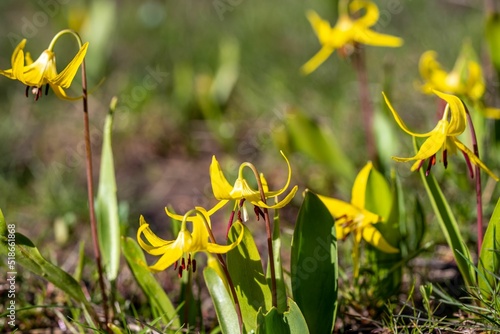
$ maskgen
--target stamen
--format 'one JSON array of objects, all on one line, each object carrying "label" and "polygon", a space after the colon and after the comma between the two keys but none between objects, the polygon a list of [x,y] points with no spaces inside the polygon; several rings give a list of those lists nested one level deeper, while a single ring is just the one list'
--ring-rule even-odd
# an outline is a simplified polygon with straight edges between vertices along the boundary
[{"label": "stamen", "polygon": [[47,97],[49,90],[49,84],[46,84],[45,94]]},{"label": "stamen", "polygon": [[189,254],[188,254],[187,269],[188,270],[190,269],[192,261],[191,259],[191,255]]},{"label": "stamen", "polygon": [[420,163],[416,169],[417,171],[421,169],[420,168],[424,165],[425,160],[423,159],[419,161],[421,162]]},{"label": "stamen", "polygon": [[196,260],[194,259],[192,259],[192,271],[193,273],[196,272]]},{"label": "stamen", "polygon": [[181,278],[182,278],[183,267],[181,265],[178,269],[178,277]]},{"label": "stamen", "polygon": [[445,149],[443,151],[443,156],[442,154],[443,163],[446,170],[448,164],[447,157],[447,149]]},{"label": "stamen", "polygon": [[241,210],[239,210],[237,215],[238,219],[238,221],[242,221]]},{"label": "stamen", "polygon": [[186,269],[185,259],[183,257],[181,263],[181,268],[184,269]]},{"label": "stamen", "polygon": [[34,99],[36,102],[40,98],[42,93],[41,94],[41,90],[40,88],[35,86],[35,87],[32,88],[32,92],[34,95]]},{"label": "stamen", "polygon": [[461,151],[465,159],[469,172],[471,179],[475,178],[474,177],[474,173],[472,165],[470,160],[467,154],[463,151]]},{"label": "stamen", "polygon": [[177,270],[178,265],[178,261],[177,260],[174,264],[174,270]]},{"label": "stamen", "polygon": [[26,86],[25,95],[27,98],[29,96],[29,92],[30,86]]},{"label": "stamen", "polygon": [[262,217],[264,220],[265,218],[264,214],[261,208],[257,206],[254,206],[254,211],[256,215],[257,221],[259,221],[259,216],[263,216]]},{"label": "stamen", "polygon": [[428,176],[430,173],[432,166],[435,165],[436,161],[436,156],[434,155],[436,154],[432,155],[428,164],[428,167],[427,167],[425,175]]}]

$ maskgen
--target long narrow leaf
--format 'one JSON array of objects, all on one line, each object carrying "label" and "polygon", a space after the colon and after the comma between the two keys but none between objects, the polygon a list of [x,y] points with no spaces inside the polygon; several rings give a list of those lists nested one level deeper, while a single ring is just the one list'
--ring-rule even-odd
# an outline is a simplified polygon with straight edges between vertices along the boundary
[{"label": "long narrow leaf", "polygon": [[482,275],[478,275],[478,283],[482,294],[484,294],[486,299],[489,299],[496,285],[500,284],[500,281],[496,280],[494,275],[500,275],[500,200],[499,198],[491,218],[484,237],[479,260],[478,268],[481,274]]},{"label": "long narrow leaf", "polygon": [[298,215],[293,236],[291,255],[291,278],[293,297],[306,320],[310,333],[331,333],[335,320],[337,306],[338,278],[337,243],[333,217],[319,198],[310,191],[306,191],[304,199]]},{"label": "long narrow leaf", "polygon": [[231,297],[222,280],[214,269],[206,267],[203,272],[204,278],[213,302],[221,330],[223,334],[239,333],[240,332],[237,314]]},{"label": "long narrow leaf", "polygon": [[[42,277],[56,286],[76,301],[83,304],[90,311],[92,311],[91,305],[87,300],[78,282],[69,274],[55,265],[49,262],[42,256],[37,248],[32,241],[22,234],[14,232],[16,228],[14,224],[7,225],[5,219],[1,210],[0,211],[0,254],[8,255],[14,261],[9,264],[8,272],[17,273],[16,264],[19,264],[37,275]],[[11,253],[14,249],[14,254]]]},{"label": "long narrow leaf", "polygon": [[116,183],[111,139],[113,116],[113,112],[116,105],[116,98],[111,102],[110,111],[107,116],[104,128],[99,182],[95,208],[98,226],[98,237],[101,250],[104,268],[108,279],[112,281],[116,279],[118,273],[120,257],[120,233]]},{"label": "long narrow leaf", "polygon": [[260,255],[251,233],[245,225],[235,224],[231,229],[229,235],[229,242],[234,242],[241,232],[235,229],[244,228],[244,234],[243,239],[237,247],[227,253],[227,264],[230,275],[235,286],[243,318],[244,326],[247,333],[256,329],[257,323],[257,314],[261,308],[266,312],[270,310],[272,302],[271,291],[264,274]]},{"label": "long narrow leaf", "polygon": [[175,309],[173,305],[163,289],[154,277],[152,273],[148,270],[144,253],[136,241],[128,237],[122,239],[122,250],[128,264],[137,282],[147,297],[149,301],[154,314],[160,316],[165,320],[164,323],[172,322],[172,328],[180,328],[180,322]]},{"label": "long narrow leaf", "polygon": [[424,170],[420,168],[420,174],[439,224],[447,242],[452,251],[459,270],[463,277],[467,287],[471,287],[476,286],[476,278],[474,270],[465,259],[467,259],[472,263],[472,258],[468,249],[460,233],[458,225],[451,209],[436,180],[432,174],[426,177]]},{"label": "long narrow leaf", "polygon": [[[276,280],[277,294],[277,308],[278,312],[284,312],[287,308],[287,303],[286,288],[283,275],[283,271],[281,257],[281,239],[280,226],[279,211],[276,209],[274,217],[273,234],[272,239],[274,263]],[[270,263],[268,260],[268,267],[266,273],[266,278],[271,286],[271,278]]]}]

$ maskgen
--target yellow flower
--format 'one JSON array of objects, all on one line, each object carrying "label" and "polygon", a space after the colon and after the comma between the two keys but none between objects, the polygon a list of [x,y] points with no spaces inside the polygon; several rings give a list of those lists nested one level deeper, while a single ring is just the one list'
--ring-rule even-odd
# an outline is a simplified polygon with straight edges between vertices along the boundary
[{"label": "yellow flower", "polygon": [[419,71],[424,82],[421,88],[424,93],[431,94],[435,90],[450,94],[457,95],[471,102],[477,110],[481,112],[484,117],[496,119],[500,119],[500,109],[492,107],[485,106],[483,99],[485,91],[485,82],[481,66],[469,42],[464,43],[460,53],[451,72],[446,72],[437,60],[437,53],[434,51],[427,51],[422,54],[419,63]]},{"label": "yellow flower", "polygon": [[430,168],[436,163],[436,153],[442,149],[442,161],[446,168],[448,153],[453,154],[459,150],[463,153],[469,168],[470,173],[472,174],[471,162],[481,168],[497,181],[499,180],[497,176],[467,147],[456,137],[463,133],[466,127],[466,111],[463,102],[456,96],[434,91],[436,95],[447,102],[445,110],[441,119],[432,131],[420,134],[410,131],[398,114],[394,109],[384,93],[383,94],[385,101],[392,113],[396,121],[403,131],[415,137],[427,137],[415,156],[407,158],[393,157],[394,160],[401,162],[416,160],[411,169],[413,171],[418,170],[423,164],[426,159],[431,159],[426,173],[430,173]]},{"label": "yellow flower", "polygon": [[[332,28],[327,20],[323,20],[315,11],[308,11],[307,16],[322,47],[319,52],[304,65],[300,68],[304,74],[309,74],[319,67],[336,49],[341,49],[347,53],[352,52],[354,44],[358,43],[377,46],[398,47],[403,44],[403,39],[394,36],[378,33],[370,29],[378,21],[379,15],[378,7],[372,1],[355,0],[350,3],[349,9],[350,15],[347,9],[348,0],[339,0],[339,18],[335,26]],[[350,16],[363,9],[365,10],[365,14],[358,18],[354,19]]]},{"label": "yellow flower", "polygon": [[382,251],[388,253],[397,253],[400,251],[388,243],[374,225],[375,224],[382,221],[382,217],[365,209],[365,195],[369,175],[373,166],[370,161],[359,173],[356,178],[352,190],[352,198],[350,203],[321,195],[318,195],[320,199],[325,205],[335,219],[336,234],[338,239],[345,239],[350,233],[354,234],[353,256],[354,272],[354,276],[357,277],[359,272],[359,245],[362,239]]},{"label": "yellow flower", "polygon": [[[160,238],[153,233],[143,216],[140,217],[140,226],[137,232],[137,238],[140,246],[147,252],[152,255],[161,256],[159,260],[153,265],[148,268],[155,273],[163,270],[175,263],[174,269],[178,270],[180,277],[183,270],[196,270],[196,262],[191,255],[197,252],[203,251],[210,253],[226,253],[237,246],[241,241],[243,237],[243,232],[238,237],[234,243],[227,245],[219,245],[209,241],[209,232],[206,225],[211,228],[209,213],[204,209],[199,207],[189,212],[182,218],[181,228],[176,240],[168,241]],[[192,223],[192,233],[188,230],[187,225],[188,221]],[[176,220],[178,215],[169,214]],[[141,235],[144,235],[147,243],[143,240]],[[178,265],[179,259],[182,262]],[[239,230],[243,231],[243,227]]]},{"label": "yellow flower", "polygon": [[56,60],[56,56],[53,50],[57,34],[47,49],[40,55],[36,61],[33,61],[29,53],[24,54],[24,48],[26,44],[26,39],[22,40],[15,49],[11,58],[11,64],[12,68],[7,70],[0,70],[0,74],[14,80],[18,80],[27,86],[26,95],[31,87],[36,101],[42,95],[42,87],[46,85],[50,86],[59,98],[70,100],[74,100],[79,98],[72,98],[67,96],[64,90],[69,88],[86,54],[88,42],[83,45],[75,56],[61,72],[57,74]]},{"label": "yellow flower", "polygon": [[481,67],[478,63],[463,54],[458,58],[452,71],[447,73],[437,60],[437,53],[434,51],[427,51],[422,54],[419,63],[419,70],[424,82],[421,89],[428,94],[432,94],[434,90],[470,98],[473,101],[477,101],[484,95],[485,85]]},{"label": "yellow flower", "polygon": [[[251,188],[243,176],[243,169],[246,167],[253,168],[253,165],[247,162],[240,165],[238,177],[233,186],[228,182],[222,171],[219,163],[214,156],[210,168],[210,175],[213,192],[215,197],[224,204],[231,200],[239,201],[243,199],[258,207],[272,209],[276,209],[281,208],[288,204],[292,199],[297,191],[298,187],[296,185],[283,200],[273,205],[268,205],[262,201],[260,191]],[[291,176],[291,168],[288,160],[285,155],[281,152],[288,166],[288,178],[286,183],[282,189],[275,191],[269,191],[267,184],[267,182],[262,174],[260,175],[260,179],[263,186],[265,199],[278,196],[284,193],[290,184]]]}]

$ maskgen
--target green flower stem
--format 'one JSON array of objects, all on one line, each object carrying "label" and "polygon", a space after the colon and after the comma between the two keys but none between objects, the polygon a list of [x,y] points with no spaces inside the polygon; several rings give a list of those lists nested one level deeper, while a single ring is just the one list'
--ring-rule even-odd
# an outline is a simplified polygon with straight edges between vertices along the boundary
[{"label": "green flower stem", "polygon": [[[267,208],[262,208],[264,213],[265,223],[266,227],[267,241],[268,246],[269,262],[271,274],[271,284],[272,302],[272,306],[277,307],[278,306],[277,301],[276,275],[275,271],[273,250],[272,239],[272,231],[270,219],[269,214]],[[261,200],[266,203],[265,195],[260,176],[256,168],[253,164],[248,163],[247,166],[251,169],[254,174],[260,192]]]},{"label": "green flower stem", "polygon": [[[84,126],[84,131],[86,151],[86,169],[87,187],[92,239],[93,243],[94,255],[96,261],[98,272],[98,278],[102,296],[102,306],[104,314],[105,328],[110,331],[107,324],[109,323],[108,308],[108,303],[104,279],[102,264],[101,254],[98,240],[97,227],[94,205],[93,184],[92,174],[93,176],[92,159],[88,106],[87,81],[86,75],[85,58],[81,65],[82,87]],[[55,44],[60,37],[65,34],[70,34],[75,37],[81,49],[82,43],[80,36],[74,31],[66,28],[55,35],[49,46],[49,50],[52,50]]]},{"label": "green flower stem", "polygon": [[[476,194],[477,222],[477,239],[478,255],[480,254],[483,240],[483,223],[482,200],[482,189],[481,182],[480,167],[476,164],[474,164],[474,169],[476,180],[476,188],[475,186]],[[472,145],[473,145],[473,151],[476,156],[480,159],[476,134],[472,120],[469,112],[467,107],[464,102],[465,111],[466,109],[467,121],[470,129]]]},{"label": "green flower stem", "polygon": [[[226,277],[232,295],[234,300],[236,312],[237,313],[240,330],[240,333],[243,333],[243,320],[240,306],[237,294],[232,280],[230,275],[225,261],[221,254],[216,254],[217,257]],[[204,223],[209,235],[210,239],[212,243],[217,244],[215,237],[212,232],[212,230],[206,219],[204,215],[199,212],[198,210],[194,209],[186,214],[187,217],[192,214],[190,213],[195,213],[201,217]]]},{"label": "green flower stem", "polygon": [[347,16],[349,12],[349,4],[350,0],[339,0],[339,4],[338,6],[339,12],[339,16]]},{"label": "green flower stem", "polygon": [[359,95],[361,107],[361,114],[364,128],[366,145],[369,160],[377,161],[377,154],[375,146],[375,139],[373,130],[374,112],[370,97],[367,72],[365,62],[365,55],[363,47],[357,47],[352,57],[354,67],[357,73],[359,88]]}]

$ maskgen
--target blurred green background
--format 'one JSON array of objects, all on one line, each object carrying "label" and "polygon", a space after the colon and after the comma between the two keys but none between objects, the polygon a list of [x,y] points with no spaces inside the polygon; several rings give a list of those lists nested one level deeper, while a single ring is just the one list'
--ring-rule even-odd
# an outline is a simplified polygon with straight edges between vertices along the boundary
[{"label": "blurred green background", "polygon": [[[191,0],[175,1],[40,0],[36,1],[1,1],[0,8],[3,18],[0,22],[0,68],[9,69],[12,51],[22,37],[28,39],[26,49],[36,58],[48,45],[53,35],[68,27],[79,31],[84,41],[90,42],[86,63],[88,67],[95,179],[97,184],[102,129],[110,98],[119,97],[114,127],[114,148],[119,197],[125,234],[134,234],[140,213],[157,224],[168,221],[162,208],[170,204],[180,213],[196,205],[213,206],[208,169],[212,155],[216,154],[229,176],[234,177],[240,162],[252,161],[266,174],[272,188],[280,188],[286,179],[286,166],[278,151],[284,149],[292,164],[293,183],[348,200],[354,176],[367,160],[359,106],[356,74],[349,61],[335,54],[310,76],[302,76],[298,69],[319,50],[320,46],[305,16],[305,10],[313,9],[332,23],[336,20],[336,1]],[[0,81],[0,205],[9,222],[16,223],[19,231],[38,241],[54,241],[53,227],[62,234],[57,239],[64,244],[87,222],[83,130],[81,102],[60,101],[51,92],[36,102],[24,96],[25,86],[2,77]],[[421,94],[415,87],[419,79],[418,60],[423,51],[432,49],[438,52],[440,62],[450,71],[465,39],[470,39],[477,53],[487,63],[487,52],[483,40],[484,14],[482,1],[446,1],[377,0],[381,15],[375,30],[402,37],[406,42],[400,49],[366,47],[371,95],[375,108],[387,113],[381,102],[381,91],[385,90],[409,126],[417,131],[428,131],[435,123],[436,99]],[[312,126],[326,128],[336,141],[331,144],[344,153],[336,153],[333,164],[344,165],[345,176],[332,170],[332,162],[321,161],[297,149],[297,138],[292,140],[282,124],[298,113],[313,120]],[[390,137],[384,156],[412,154],[411,138],[402,132],[389,117],[389,127],[398,137]],[[76,45],[70,37],[65,37],[55,46],[60,70],[76,52]],[[472,185],[461,180],[459,186],[471,196],[456,195],[456,203],[464,203],[463,216],[470,221],[474,198]],[[393,166],[406,184],[421,189],[417,175],[409,171],[410,165],[384,161],[386,167]],[[446,173],[465,175],[466,169],[462,157],[454,157]],[[446,181],[452,193],[460,179],[452,176]],[[77,75],[71,90],[72,95],[79,95],[80,80]],[[293,223],[295,212],[292,208],[285,219]],[[440,166],[434,169],[439,174],[444,169]]]}]

